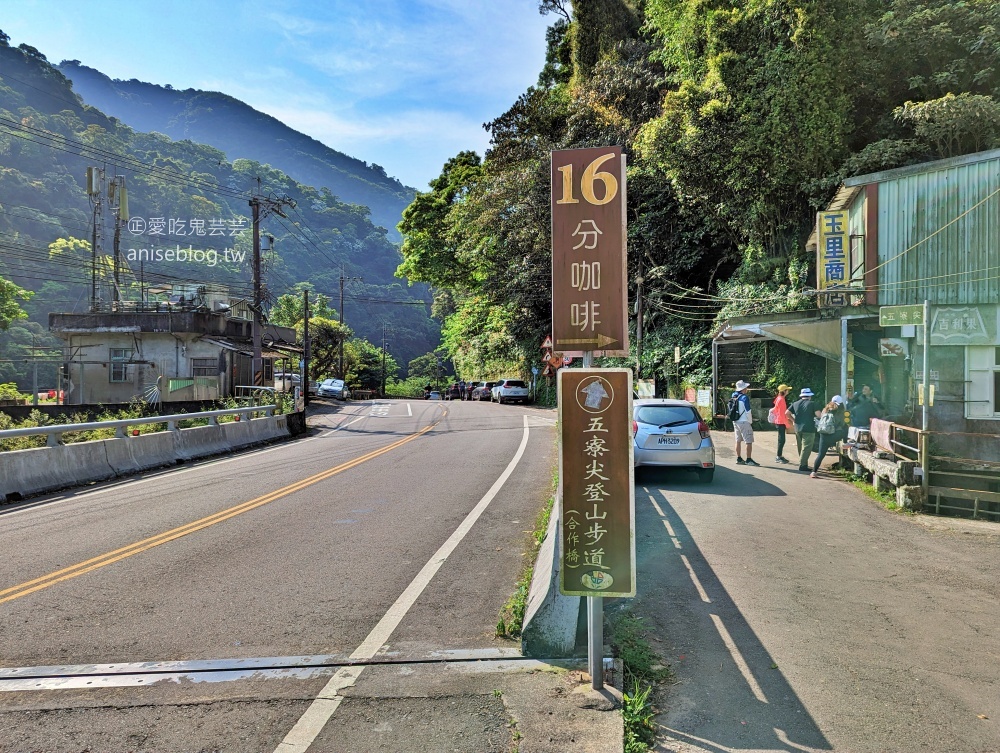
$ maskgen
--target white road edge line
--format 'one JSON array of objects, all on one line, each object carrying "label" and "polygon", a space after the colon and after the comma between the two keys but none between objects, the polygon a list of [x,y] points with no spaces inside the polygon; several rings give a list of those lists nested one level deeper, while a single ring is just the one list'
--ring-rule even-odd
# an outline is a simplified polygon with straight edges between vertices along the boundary
[{"label": "white road edge line", "polygon": [[[388,639],[434,576],[468,533],[512,474],[524,454],[529,436],[529,422],[526,414],[523,418],[523,433],[519,447],[506,469],[448,539],[431,557],[413,580],[357,649],[350,655],[350,659],[363,660],[372,658]],[[305,753],[333,715],[341,701],[340,691],[353,685],[365,667],[351,667],[340,670],[327,684],[276,749],[274,753]]]},{"label": "white road edge line", "polygon": [[695,586],[703,602],[708,603],[712,603],[694,571],[688,559],[685,555],[680,555],[683,562],[689,573],[689,575]]},{"label": "white road edge line", "polygon": [[714,613],[710,615],[721,638],[732,656],[734,661],[746,680],[758,701],[767,704],[769,702],[752,673],[748,665],[725,626],[720,617]]}]

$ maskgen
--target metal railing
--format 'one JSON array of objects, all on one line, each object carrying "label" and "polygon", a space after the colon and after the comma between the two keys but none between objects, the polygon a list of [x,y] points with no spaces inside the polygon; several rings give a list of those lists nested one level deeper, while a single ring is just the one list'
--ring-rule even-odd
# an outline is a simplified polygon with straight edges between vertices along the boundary
[{"label": "metal railing", "polygon": [[0,430],[0,440],[10,439],[28,436],[46,435],[46,446],[53,447],[61,445],[62,434],[74,432],[91,431],[114,428],[116,438],[127,438],[126,429],[131,426],[166,423],[168,431],[179,431],[178,422],[208,418],[208,425],[218,425],[218,418],[231,415],[246,416],[256,413],[263,413],[268,417],[274,416],[277,405],[268,405],[179,414],[175,414],[73,424],[59,424],[47,426]]},{"label": "metal railing", "polygon": [[[993,436],[972,433],[927,431],[891,422],[884,436],[888,438],[888,450],[900,459],[916,461],[919,469],[925,508],[939,514],[943,511],[953,514],[971,514],[973,519],[984,517],[1000,521],[1000,491],[994,491],[1000,484],[1000,462],[976,457],[958,457],[942,454],[935,454],[932,440],[950,436],[991,437]],[[950,503],[949,501],[964,500],[970,504],[963,505]]]}]

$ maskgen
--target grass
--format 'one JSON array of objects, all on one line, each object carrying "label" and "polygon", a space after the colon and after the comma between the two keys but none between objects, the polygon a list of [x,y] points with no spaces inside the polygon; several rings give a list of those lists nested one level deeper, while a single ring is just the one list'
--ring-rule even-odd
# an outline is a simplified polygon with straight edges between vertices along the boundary
[{"label": "grass", "polygon": [[904,514],[913,515],[913,511],[904,508],[898,504],[896,496],[894,492],[878,490],[863,477],[846,470],[837,470],[836,475],[854,486],[871,499],[887,510]]},{"label": "grass", "polygon": [[623,693],[623,703],[622,712],[624,723],[624,753],[646,753],[655,742],[656,728],[653,722],[656,713],[649,699],[652,688],[651,684],[643,686],[636,680],[631,693],[627,692]]},{"label": "grass", "polygon": [[526,558],[526,563],[516,583],[514,592],[500,610],[495,633],[496,637],[516,639],[521,635],[533,573],[534,565],[538,550],[546,534],[555,498],[554,491],[558,484],[558,472],[554,469],[552,480],[552,494],[536,517],[532,533],[532,547]]},{"label": "grass", "polygon": [[625,686],[632,689],[623,693],[623,705],[622,710],[624,733],[624,753],[646,753],[655,742],[656,729],[653,722],[656,712],[651,702],[650,697],[654,684],[667,681],[671,676],[670,668],[664,666],[646,638],[646,629],[642,619],[624,608],[610,619],[610,637],[617,656],[623,663]]}]

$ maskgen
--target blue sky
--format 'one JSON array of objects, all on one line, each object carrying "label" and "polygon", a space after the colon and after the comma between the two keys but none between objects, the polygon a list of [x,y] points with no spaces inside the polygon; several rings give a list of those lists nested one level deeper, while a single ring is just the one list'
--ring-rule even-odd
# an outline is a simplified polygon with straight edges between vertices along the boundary
[{"label": "blue sky", "polygon": [[378,164],[406,184],[424,191],[447,159],[465,148],[483,153],[489,141],[482,124],[502,114],[527,87],[535,82],[544,60],[545,28],[556,19],[539,15],[536,0],[285,0],[281,2],[202,0],[133,0],[121,3],[56,0],[6,0],[0,26],[14,45],[24,42],[37,48],[52,62],[75,59],[116,79],[137,79],[181,89],[192,88],[225,92],[350,156]]}]

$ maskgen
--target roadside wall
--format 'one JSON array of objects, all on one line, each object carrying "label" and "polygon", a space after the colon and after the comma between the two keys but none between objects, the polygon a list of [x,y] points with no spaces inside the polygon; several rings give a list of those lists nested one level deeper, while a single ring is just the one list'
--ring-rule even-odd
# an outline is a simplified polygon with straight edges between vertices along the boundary
[{"label": "roadside wall", "polygon": [[556,495],[545,538],[541,545],[534,568],[522,630],[522,652],[527,656],[552,659],[573,657],[576,643],[577,629],[582,597],[561,595],[559,587],[560,565],[558,549],[560,540],[562,487],[560,482]]},{"label": "roadside wall", "polygon": [[290,438],[288,416],[279,415],[212,426],[204,426],[146,434],[135,437],[118,438],[31,449],[0,452],[0,501],[15,499],[54,490],[117,477],[153,468],[172,465],[182,461],[225,453],[257,444]]}]

